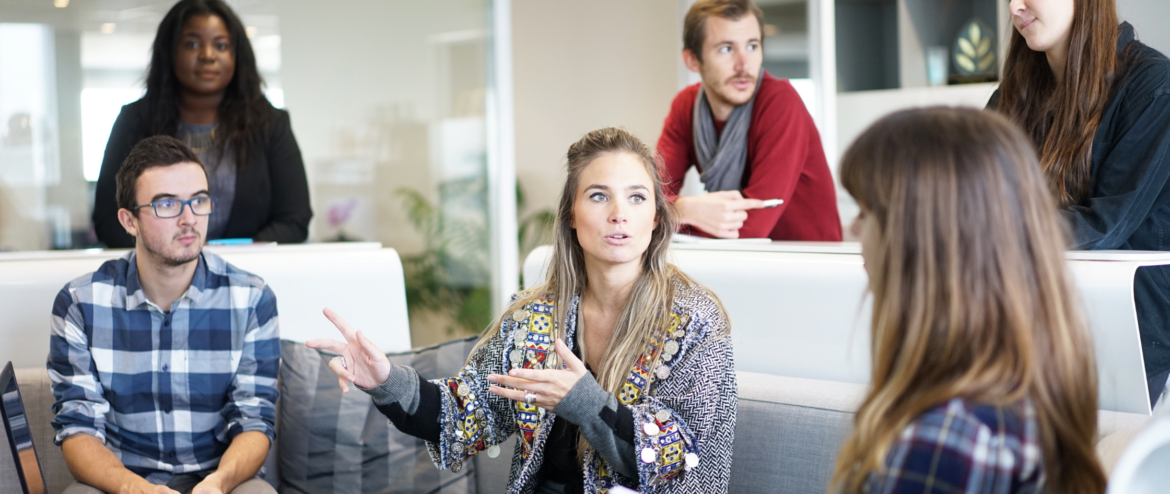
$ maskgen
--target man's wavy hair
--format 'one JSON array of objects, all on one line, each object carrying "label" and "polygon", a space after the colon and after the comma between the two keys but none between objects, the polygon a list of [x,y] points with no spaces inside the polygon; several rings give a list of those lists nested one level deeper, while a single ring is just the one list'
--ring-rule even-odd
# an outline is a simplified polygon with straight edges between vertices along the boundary
[{"label": "man's wavy hair", "polygon": [[154,167],[169,166],[181,163],[193,163],[199,165],[206,177],[206,171],[198,158],[184,142],[169,136],[154,136],[143,140],[134,146],[116,175],[116,199],[119,208],[127,209],[137,215],[137,199],[136,180],[148,169]]},{"label": "man's wavy hair", "polygon": [[750,0],[699,0],[691,6],[684,19],[684,31],[683,36],[684,48],[692,52],[698,61],[702,63],[702,50],[706,35],[706,23],[708,18],[715,16],[735,21],[749,14],[754,16],[759,24],[761,36],[763,36],[764,30],[763,11]]}]

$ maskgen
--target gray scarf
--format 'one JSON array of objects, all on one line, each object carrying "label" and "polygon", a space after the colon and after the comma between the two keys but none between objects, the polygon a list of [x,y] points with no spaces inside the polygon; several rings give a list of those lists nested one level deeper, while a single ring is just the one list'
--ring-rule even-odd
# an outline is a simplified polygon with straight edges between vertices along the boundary
[{"label": "gray scarf", "polygon": [[701,180],[708,192],[731,190],[741,190],[742,180],[747,158],[747,140],[755,97],[758,93],[761,82],[765,74],[761,71],[751,100],[744,104],[734,108],[721,134],[717,136],[712,114],[704,89],[700,85],[693,112],[693,135],[696,155],[701,172]]}]

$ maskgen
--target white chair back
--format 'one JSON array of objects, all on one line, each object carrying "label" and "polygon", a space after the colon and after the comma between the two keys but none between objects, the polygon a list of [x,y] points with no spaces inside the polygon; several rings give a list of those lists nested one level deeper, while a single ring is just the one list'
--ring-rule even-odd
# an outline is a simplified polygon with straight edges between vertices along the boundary
[{"label": "white chair back", "polygon": [[[715,291],[731,315],[737,370],[793,377],[866,384],[870,381],[869,330],[871,306],[865,295],[868,282],[857,242],[832,243],[812,242],[733,243],[674,244],[672,248],[672,261],[690,276]],[[1068,252],[1069,267],[1081,297],[1094,339],[1098,368],[1100,409],[1149,415],[1150,409],[1132,289],[1135,270],[1146,265],[1170,264],[1169,252]],[[533,250],[524,264],[524,279],[529,286],[542,283],[552,251],[550,245]]]},{"label": "white chair back", "polygon": [[[378,243],[338,243],[334,244],[264,245],[207,248],[232,264],[263,278],[276,294],[282,339],[298,341],[324,337],[336,338],[340,335],[320,312],[330,306],[387,352],[408,350],[411,346],[403,273],[400,258],[394,249],[384,248]],[[56,295],[68,281],[97,269],[104,261],[125,255],[125,250],[92,250],[84,251],[0,253],[0,327],[0,363],[11,359],[16,367],[43,366],[48,353],[50,312]]]}]

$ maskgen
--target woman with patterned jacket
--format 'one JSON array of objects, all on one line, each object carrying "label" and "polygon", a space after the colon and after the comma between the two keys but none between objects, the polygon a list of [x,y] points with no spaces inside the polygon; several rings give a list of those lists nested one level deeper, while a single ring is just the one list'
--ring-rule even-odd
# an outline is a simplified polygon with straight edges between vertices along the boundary
[{"label": "woman with patterned jacket", "polygon": [[649,493],[714,493],[727,491],[736,416],[737,392],[727,314],[716,296],[665,260],[676,223],[665,197],[652,153],[646,145],[623,129],[607,128],[588,133],[568,150],[568,176],[559,202],[552,259],[545,284],[515,296],[509,308],[489,328],[457,377],[424,382],[411,368],[391,365],[381,350],[330,310],[324,311],[347,341],[313,340],[307,345],[340,353],[330,364],[346,391],[350,382],[373,396],[376,406],[402,431],[426,440],[436,466],[457,470],[474,454],[499,455],[499,445],[515,433],[519,436],[510,474],[509,493],[604,493],[619,484]]}]

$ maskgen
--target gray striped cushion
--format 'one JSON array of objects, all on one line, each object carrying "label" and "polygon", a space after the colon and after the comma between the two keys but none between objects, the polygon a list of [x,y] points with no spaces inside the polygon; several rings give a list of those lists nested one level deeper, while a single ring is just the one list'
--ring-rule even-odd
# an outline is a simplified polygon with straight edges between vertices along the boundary
[{"label": "gray striped cushion", "polygon": [[[284,340],[281,344],[282,360],[280,375],[281,402],[277,426],[282,492],[298,494],[335,493],[414,493],[475,494],[476,488],[473,462],[467,462],[459,474],[438,470],[431,461],[421,440],[400,432],[376,409],[368,395],[356,389],[347,394],[341,393],[336,376],[326,366],[333,355],[306,348],[303,343]],[[410,352],[387,354],[394,364],[412,366],[425,380],[456,375],[478,337],[469,337]]]}]

